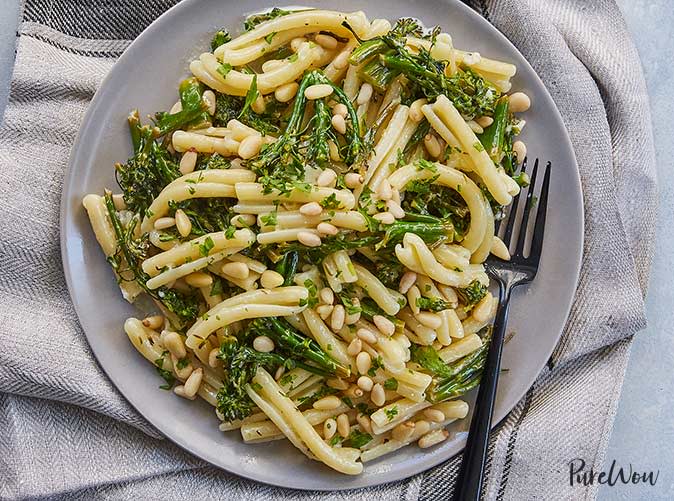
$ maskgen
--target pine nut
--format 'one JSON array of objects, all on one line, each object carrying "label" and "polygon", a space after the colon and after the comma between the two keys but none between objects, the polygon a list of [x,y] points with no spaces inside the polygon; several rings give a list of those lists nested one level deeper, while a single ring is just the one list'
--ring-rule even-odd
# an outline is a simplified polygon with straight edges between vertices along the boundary
[{"label": "pine nut", "polygon": [[404,442],[410,438],[415,431],[416,427],[415,423],[411,421],[406,421],[394,427],[391,433],[392,439],[400,442]]},{"label": "pine nut", "polygon": [[235,226],[240,228],[245,227],[250,227],[256,223],[256,219],[254,215],[250,214],[240,214],[235,216],[231,219],[231,223]]},{"label": "pine nut", "polygon": [[509,98],[509,110],[514,113],[527,111],[531,105],[531,101],[528,95],[522,92],[516,92],[511,94]]},{"label": "pine nut", "polygon": [[336,421],[337,425],[337,430],[340,435],[344,438],[348,437],[350,433],[350,426],[349,419],[347,414],[343,413],[338,416]]},{"label": "pine nut", "polygon": [[331,123],[333,127],[337,132],[341,134],[345,134],[346,130],[346,122],[343,116],[336,114],[331,118]]},{"label": "pine nut", "polygon": [[377,338],[375,334],[365,327],[358,329],[356,334],[358,338],[372,346],[377,343]]},{"label": "pine nut", "polygon": [[387,179],[382,180],[377,188],[376,193],[377,197],[382,200],[387,201],[391,199],[393,194],[392,193],[392,188],[390,183]]},{"label": "pine nut", "polygon": [[293,39],[292,39],[290,43],[291,50],[294,52],[298,51],[300,46],[308,40],[304,37],[297,37]]},{"label": "pine nut", "polygon": [[357,338],[354,338],[350,343],[347,348],[347,354],[353,357],[357,355],[361,352],[362,348],[362,343],[361,339]]},{"label": "pine nut", "polygon": [[421,298],[421,294],[419,288],[414,284],[408,291],[406,295],[407,296],[408,304],[413,314],[417,315],[420,311],[417,300]]},{"label": "pine nut", "polygon": [[370,394],[370,398],[375,406],[380,407],[385,404],[385,392],[383,386],[378,383],[373,386]]},{"label": "pine nut", "polygon": [[324,304],[317,307],[316,308],[316,312],[317,312],[323,321],[327,320],[331,315],[334,308],[334,306],[330,304]]},{"label": "pine nut", "polygon": [[419,439],[418,444],[420,448],[428,448],[438,444],[446,440],[449,436],[449,432],[445,429],[441,429],[432,431],[426,434]]},{"label": "pine nut", "polygon": [[208,273],[197,271],[185,276],[185,282],[192,287],[196,288],[209,287],[213,284],[213,278]]},{"label": "pine nut", "polygon": [[175,394],[183,398],[190,399],[188,400],[193,400],[196,398],[196,394],[190,397],[185,393],[185,388],[183,385],[179,385],[173,388],[173,390]]},{"label": "pine nut", "polygon": [[304,92],[306,99],[310,100],[314,100],[326,97],[333,93],[333,87],[328,84],[315,84],[306,88]]},{"label": "pine nut", "polygon": [[163,326],[164,322],[164,317],[160,315],[150,316],[145,318],[142,322],[144,326],[153,330],[157,330]]},{"label": "pine nut", "polygon": [[424,410],[423,414],[429,421],[437,423],[442,423],[445,419],[445,415],[441,410],[429,408]]},{"label": "pine nut", "polygon": [[198,391],[202,381],[203,377],[203,368],[196,368],[190,375],[186,381],[184,385],[184,392],[187,397],[190,398],[196,395]]},{"label": "pine nut", "polygon": [[258,95],[256,99],[251,105],[251,109],[257,114],[261,114],[265,112],[266,108],[266,104],[264,99],[262,95]]},{"label": "pine nut", "polygon": [[321,187],[325,187],[334,186],[335,181],[336,183],[337,175],[333,169],[328,168],[323,170],[316,180],[316,184]]},{"label": "pine nut", "polygon": [[493,237],[492,244],[490,251],[493,255],[505,261],[509,261],[511,257],[508,249],[505,244],[498,236],[494,235]]},{"label": "pine nut", "polygon": [[313,403],[313,408],[319,410],[331,410],[336,408],[340,406],[341,400],[337,396],[331,395],[322,398]]},{"label": "pine nut", "polygon": [[334,293],[332,289],[328,287],[323,287],[319,292],[319,299],[320,299],[322,303],[332,305],[334,302]]},{"label": "pine nut", "polygon": [[344,178],[345,185],[352,190],[361,186],[363,182],[363,176],[357,173],[347,173]]},{"label": "pine nut", "polygon": [[494,121],[492,117],[486,116],[481,116],[475,120],[481,127],[486,128],[490,126]]},{"label": "pine nut", "polygon": [[262,63],[261,68],[264,73],[266,73],[280,67],[285,65],[287,63],[286,62],[282,60],[273,59],[265,61],[266,62]]},{"label": "pine nut", "polygon": [[345,317],[345,309],[343,305],[337,303],[334,307],[331,317],[331,321],[330,326],[333,331],[336,332],[340,331],[344,325]]},{"label": "pine nut", "polygon": [[366,82],[361,85],[356,101],[358,105],[362,105],[366,103],[371,99],[373,92],[373,88],[371,84]]},{"label": "pine nut", "polygon": [[361,413],[358,413],[356,419],[362,430],[368,433],[372,434],[371,420],[370,417],[365,414]]},{"label": "pine nut", "polygon": [[242,159],[238,158],[235,158],[230,161],[230,168],[235,169],[243,168],[242,167]]},{"label": "pine nut", "polygon": [[169,111],[169,115],[172,115],[182,111],[182,104],[180,100],[176,101]]},{"label": "pine nut", "polygon": [[324,222],[318,224],[316,229],[320,233],[324,235],[329,235],[333,236],[338,234],[339,231],[338,228],[330,223]]},{"label": "pine nut", "polygon": [[286,368],[282,365],[278,367],[274,375],[274,378],[277,382],[282,377],[285,372]]},{"label": "pine nut", "polygon": [[242,279],[247,279],[251,271],[245,263],[237,262],[229,262],[222,265],[221,269],[222,273],[232,276],[233,278]]},{"label": "pine nut", "polygon": [[314,37],[315,42],[322,47],[329,50],[332,50],[336,48],[339,42],[333,37],[329,35],[320,33]]},{"label": "pine nut", "polygon": [[399,285],[399,290],[402,294],[406,294],[409,290],[415,283],[417,279],[417,274],[412,271],[408,271],[403,274],[400,280]]},{"label": "pine nut", "polygon": [[175,213],[175,218],[176,226],[180,235],[183,237],[187,237],[191,232],[192,228],[192,224],[189,218],[182,209],[178,209]]},{"label": "pine nut", "polygon": [[393,322],[387,318],[381,315],[375,315],[373,318],[373,322],[380,331],[380,332],[386,336],[392,336],[395,332],[395,326]]},{"label": "pine nut", "polygon": [[360,374],[367,374],[371,367],[371,358],[368,352],[361,351],[356,358],[356,365],[357,369]]},{"label": "pine nut", "polygon": [[362,389],[365,392],[370,392],[372,389],[374,384],[371,378],[367,376],[363,375],[358,378],[357,383],[358,387]]},{"label": "pine nut", "polygon": [[466,122],[470,129],[476,134],[481,134],[485,131],[484,130],[475,120],[468,120],[470,121]]},{"label": "pine nut", "polygon": [[482,299],[474,308],[472,312],[472,317],[479,322],[486,322],[490,319],[492,307],[493,296],[488,292]]},{"label": "pine nut", "polygon": [[435,159],[439,158],[442,152],[440,144],[438,140],[434,135],[430,134],[426,134],[424,137],[424,146],[428,153],[431,158]]},{"label": "pine nut", "polygon": [[515,141],[512,146],[513,151],[515,154],[518,163],[522,163],[527,154],[527,149],[525,143],[521,141]]},{"label": "pine nut", "polygon": [[321,245],[321,238],[317,235],[313,233],[306,231],[300,231],[298,234],[298,241],[302,244],[308,247],[317,247]]},{"label": "pine nut", "polygon": [[430,424],[428,421],[424,420],[419,420],[415,422],[415,430],[418,434],[423,436],[424,435],[430,431]]},{"label": "pine nut", "polygon": [[332,438],[336,432],[337,426],[336,420],[332,418],[329,418],[325,420],[323,427],[323,439],[328,440]]},{"label": "pine nut", "polygon": [[409,118],[415,123],[419,123],[424,117],[421,108],[428,102],[425,98],[415,100],[410,106],[409,111]]},{"label": "pine nut", "polygon": [[326,385],[331,388],[333,388],[339,390],[345,390],[349,388],[349,383],[343,379],[339,378],[330,378],[326,380]]},{"label": "pine nut", "polygon": [[393,215],[395,219],[401,219],[405,217],[405,212],[399,204],[393,200],[389,200],[386,202],[386,206],[389,212]]},{"label": "pine nut", "polygon": [[171,217],[162,217],[157,219],[154,223],[154,227],[156,230],[160,230],[167,229],[175,225],[176,223],[175,218]]},{"label": "pine nut", "polygon": [[276,100],[282,103],[288,102],[294,98],[300,86],[295,82],[291,82],[286,84],[279,86],[275,91],[274,95]]},{"label": "pine nut", "polygon": [[214,115],[216,110],[216,97],[213,91],[209,89],[205,91],[202,95],[202,100],[207,107],[208,115]]},{"label": "pine nut", "polygon": [[343,51],[334,59],[332,63],[335,68],[339,70],[343,69],[347,67],[349,63],[348,61],[350,56],[350,51]]},{"label": "pine nut", "polygon": [[263,288],[268,289],[273,289],[281,286],[284,282],[284,277],[279,273],[275,271],[271,270],[265,270],[262,274],[260,278],[260,282]]},{"label": "pine nut", "polygon": [[210,367],[214,368],[218,367],[220,361],[217,357],[219,353],[220,350],[218,348],[214,348],[209,352],[208,363]]},{"label": "pine nut", "polygon": [[342,103],[339,103],[334,106],[333,110],[332,110],[334,115],[337,115],[343,117],[341,118],[346,118],[348,114],[348,110],[346,106]]},{"label": "pine nut", "polygon": [[253,341],[253,347],[256,351],[264,353],[268,353],[273,351],[275,346],[273,341],[268,337],[263,335],[261,336],[257,336]]},{"label": "pine nut", "polygon": [[184,175],[193,172],[195,168],[197,159],[197,152],[190,150],[184,152],[181,158],[179,166],[179,171]]},{"label": "pine nut", "polygon": [[373,215],[374,219],[378,220],[381,224],[388,225],[393,224],[395,221],[395,217],[389,212],[383,212]]},{"label": "pine nut", "polygon": [[240,143],[238,147],[238,156],[246,160],[255,157],[259,152],[261,148],[262,144],[262,136],[255,134],[251,134],[243,139]]},{"label": "pine nut", "polygon": [[299,209],[299,212],[303,215],[308,216],[312,216],[319,215],[322,211],[322,207],[316,202],[311,202],[303,204]]},{"label": "pine nut", "polygon": [[424,311],[415,315],[415,318],[423,325],[432,329],[438,329],[442,325],[442,321],[441,317],[437,314],[433,312]]},{"label": "pine nut", "polygon": [[186,357],[186,350],[183,342],[181,336],[177,332],[169,331],[162,331],[161,338],[162,342],[168,351],[172,354],[179,359]]},{"label": "pine nut", "polygon": [[328,140],[329,155],[331,160],[335,162],[337,162],[341,160],[339,149],[337,145],[332,139]]}]

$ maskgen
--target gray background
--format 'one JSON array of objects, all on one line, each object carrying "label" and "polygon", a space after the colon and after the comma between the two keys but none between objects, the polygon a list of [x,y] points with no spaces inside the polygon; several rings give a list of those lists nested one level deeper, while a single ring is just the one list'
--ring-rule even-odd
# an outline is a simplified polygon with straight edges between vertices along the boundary
[{"label": "gray background", "polygon": [[[627,486],[620,484],[613,487],[603,486],[599,492],[599,500],[674,500],[674,419],[670,410],[674,395],[674,291],[666,278],[670,277],[674,258],[674,230],[669,219],[674,213],[674,185],[667,176],[674,153],[674,99],[671,88],[674,77],[671,55],[674,51],[674,14],[670,0],[618,0],[640,53],[650,94],[658,165],[659,185],[659,204],[658,235],[647,304],[649,327],[638,335],[633,347],[614,428],[603,469],[608,469],[614,458],[617,465],[629,468],[630,464],[638,472],[660,470],[657,486]],[[14,57],[14,44],[20,9],[18,0],[0,0],[0,119],[6,103]],[[560,472],[565,473],[566,465],[560,465]],[[590,464],[593,458],[584,458]]]}]

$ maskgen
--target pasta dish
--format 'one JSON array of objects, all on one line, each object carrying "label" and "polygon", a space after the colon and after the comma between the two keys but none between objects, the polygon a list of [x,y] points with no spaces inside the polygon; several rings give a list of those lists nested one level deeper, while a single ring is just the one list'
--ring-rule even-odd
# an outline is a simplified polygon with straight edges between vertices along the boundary
[{"label": "pasta dish", "polygon": [[425,29],[412,18],[369,20],[363,12],[275,9],[246,18],[241,34],[234,38],[224,29],[215,33],[210,47],[188,65],[191,75],[180,82],[175,105],[142,121],[136,109],[128,117],[133,154],[126,162],[115,165],[118,193],[89,194],[82,200],[96,237],[114,273],[124,298],[147,313],[126,320],[123,329],[136,350],[154,366],[170,391],[187,400],[202,399],[213,406],[221,430],[238,432],[247,444],[286,439],[306,455],[344,474],[360,474],[364,464],[413,443],[427,449],[448,439],[446,425],[468,414],[468,404],[459,398],[479,384],[498,301],[491,295],[483,263],[490,254],[508,261],[509,251],[495,233],[495,222],[529,178],[517,169],[527,152],[523,142],[514,140],[526,123],[518,114],[530,108],[529,96],[521,92],[510,93],[515,66],[455,48],[451,36],[439,28]]}]

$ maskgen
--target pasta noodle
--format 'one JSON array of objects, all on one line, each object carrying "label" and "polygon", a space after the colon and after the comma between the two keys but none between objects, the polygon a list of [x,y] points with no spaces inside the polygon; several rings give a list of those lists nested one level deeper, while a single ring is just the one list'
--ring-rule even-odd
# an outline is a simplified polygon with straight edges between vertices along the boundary
[{"label": "pasta noodle", "polygon": [[89,194],[83,200],[92,229],[126,300],[148,295],[160,311],[147,318],[128,318],[122,326],[132,345],[157,371],[177,396],[213,405],[220,431],[240,433],[246,444],[287,439],[306,456],[344,474],[358,475],[366,463],[417,441],[422,447],[445,437],[444,427],[468,414],[468,404],[457,398],[478,385],[498,304],[483,265],[491,252],[506,256],[495,235],[495,220],[527,179],[519,174],[512,143],[525,122],[509,108],[514,65],[455,48],[450,33],[427,31],[411,19],[369,21],[364,14],[312,9],[290,11],[278,8],[246,18],[243,34],[233,38],[222,29],[188,66],[192,76],[179,83],[179,100],[168,113],[157,112],[152,125],[143,125],[136,110],[128,117],[134,154],[114,169],[121,193]]}]

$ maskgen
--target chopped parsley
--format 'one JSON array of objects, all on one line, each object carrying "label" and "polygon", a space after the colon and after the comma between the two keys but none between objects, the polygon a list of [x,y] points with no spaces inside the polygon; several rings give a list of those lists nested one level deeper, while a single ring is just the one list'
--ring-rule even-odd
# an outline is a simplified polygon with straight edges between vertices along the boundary
[{"label": "chopped parsley", "polygon": [[206,237],[206,238],[203,243],[199,245],[199,251],[200,255],[204,257],[208,256],[210,252],[214,247],[215,246],[214,242],[210,236]]}]

